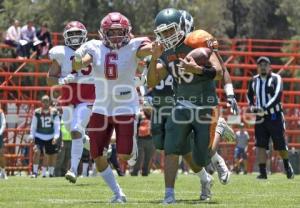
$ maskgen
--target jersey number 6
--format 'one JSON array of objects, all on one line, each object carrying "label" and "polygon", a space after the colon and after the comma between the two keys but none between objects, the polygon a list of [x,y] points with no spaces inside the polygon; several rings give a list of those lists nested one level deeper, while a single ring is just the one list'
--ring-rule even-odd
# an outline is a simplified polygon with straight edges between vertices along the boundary
[{"label": "jersey number 6", "polygon": [[118,55],[115,53],[109,53],[105,55],[105,60],[104,69],[105,67],[104,71],[106,79],[110,80],[114,80],[118,78],[118,74],[117,65],[114,61],[118,60]]}]

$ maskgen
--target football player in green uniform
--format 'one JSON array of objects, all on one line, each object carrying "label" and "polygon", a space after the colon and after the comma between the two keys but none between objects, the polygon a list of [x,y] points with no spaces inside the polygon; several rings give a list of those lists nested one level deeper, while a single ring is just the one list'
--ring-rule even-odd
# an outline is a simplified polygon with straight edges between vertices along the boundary
[{"label": "football player in green uniform", "polygon": [[153,45],[153,55],[150,63],[148,77],[148,85],[151,87],[156,86],[160,81],[170,75],[175,79],[175,98],[176,106],[172,109],[171,118],[167,120],[166,125],[164,147],[166,156],[165,171],[165,179],[166,193],[164,203],[175,203],[174,188],[175,178],[178,166],[178,155],[184,155],[188,153],[189,141],[188,136],[193,130],[196,136],[192,141],[192,153],[194,164],[192,168],[201,178],[202,189],[200,199],[206,200],[211,198],[210,188],[213,180],[203,167],[207,165],[210,158],[210,152],[212,147],[217,121],[216,111],[217,99],[215,90],[214,79],[220,79],[224,76],[222,66],[216,54],[212,54],[210,58],[211,67],[206,67],[198,66],[193,59],[184,60],[187,54],[199,45],[197,38],[198,34],[190,34],[186,37],[184,18],[178,10],[172,9],[165,9],[158,14],[155,20],[156,28],[155,32],[158,40]]}]

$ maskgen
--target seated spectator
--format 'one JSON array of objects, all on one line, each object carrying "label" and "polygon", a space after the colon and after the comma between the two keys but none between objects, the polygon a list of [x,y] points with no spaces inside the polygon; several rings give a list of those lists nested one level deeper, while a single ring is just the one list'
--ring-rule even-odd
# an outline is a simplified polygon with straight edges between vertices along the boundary
[{"label": "seated spectator", "polygon": [[48,27],[47,23],[43,23],[41,27],[37,32],[37,37],[42,43],[38,45],[37,46],[37,58],[39,58],[41,56],[47,56],[48,54],[49,49],[52,47],[51,35],[48,29]]},{"label": "seated spectator", "polygon": [[4,43],[8,45],[16,48],[16,53],[18,57],[20,54],[20,43],[19,43],[21,36],[21,29],[19,25],[20,24],[18,20],[14,20],[13,24],[10,26],[6,32],[5,40]]},{"label": "seated spectator", "polygon": [[22,57],[26,57],[29,58],[30,56],[30,51],[31,49],[35,50],[35,44],[33,43],[38,43],[39,41],[37,37],[36,36],[36,31],[34,26],[33,25],[33,21],[28,21],[26,26],[25,24],[21,29],[21,38],[20,43],[21,45]]}]

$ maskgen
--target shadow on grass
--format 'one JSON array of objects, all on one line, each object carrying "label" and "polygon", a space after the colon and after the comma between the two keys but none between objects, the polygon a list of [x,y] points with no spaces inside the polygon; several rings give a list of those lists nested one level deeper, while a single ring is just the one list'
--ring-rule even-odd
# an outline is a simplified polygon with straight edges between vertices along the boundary
[{"label": "shadow on grass", "polygon": [[[178,199],[180,200],[176,200],[176,204],[192,204],[190,205],[195,204],[214,204],[212,205],[220,204],[216,201],[201,201],[198,199]],[[149,201],[128,201],[129,205],[130,203],[141,204],[149,203],[152,204],[162,204],[162,200],[151,200]]]}]

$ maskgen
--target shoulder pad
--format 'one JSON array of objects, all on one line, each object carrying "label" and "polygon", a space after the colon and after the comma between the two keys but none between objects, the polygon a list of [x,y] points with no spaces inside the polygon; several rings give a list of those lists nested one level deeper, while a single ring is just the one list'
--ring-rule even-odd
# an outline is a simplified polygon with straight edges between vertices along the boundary
[{"label": "shoulder pad", "polygon": [[51,60],[55,60],[57,61],[61,59],[61,57],[63,57],[65,53],[65,47],[67,46],[63,46],[62,45],[58,46],[54,46],[54,47],[50,49],[49,53],[49,57]]},{"label": "shoulder pad", "polygon": [[214,39],[214,37],[209,33],[204,30],[196,30],[188,34],[184,41],[185,44],[190,47],[195,48],[205,47],[210,48],[212,47],[212,45],[211,41],[215,40]]},{"label": "shoulder pad", "polygon": [[41,114],[42,110],[41,108],[37,108],[36,110],[35,108],[35,114]]}]

